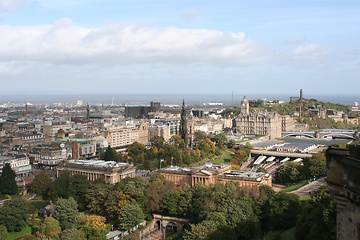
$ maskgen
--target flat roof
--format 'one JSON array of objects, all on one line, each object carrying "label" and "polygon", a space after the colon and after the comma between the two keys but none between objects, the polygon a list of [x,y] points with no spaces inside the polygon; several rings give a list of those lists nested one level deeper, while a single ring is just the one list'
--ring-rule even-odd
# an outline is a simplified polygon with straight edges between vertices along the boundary
[{"label": "flat roof", "polygon": [[244,178],[257,179],[266,174],[262,172],[243,171],[237,170],[233,170],[229,173],[224,173],[225,176],[229,176],[238,177]]},{"label": "flat roof", "polygon": [[80,165],[98,167],[110,167],[114,168],[119,167],[123,167],[129,165],[128,163],[117,162],[113,161],[95,160],[68,160],[69,163]]}]

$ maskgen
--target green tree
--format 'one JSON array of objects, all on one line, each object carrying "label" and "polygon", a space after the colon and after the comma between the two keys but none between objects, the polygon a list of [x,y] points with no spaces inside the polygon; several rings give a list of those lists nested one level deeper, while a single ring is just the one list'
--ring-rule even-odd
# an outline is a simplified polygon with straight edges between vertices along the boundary
[{"label": "green tree", "polygon": [[300,206],[299,197],[294,194],[290,194],[282,192],[278,192],[273,196],[268,199],[264,206],[265,211],[263,217],[264,228],[271,230],[274,229],[287,229],[295,226],[297,220],[297,216],[301,210]]},{"label": "green tree", "polygon": [[15,179],[16,175],[14,171],[11,168],[11,167],[9,163],[7,163],[3,166],[2,170],[2,174],[0,176],[0,191],[4,194],[11,194],[9,195],[15,194],[18,192],[18,188]]},{"label": "green tree", "polygon": [[61,229],[61,228],[58,221],[52,217],[48,217],[44,219],[43,223],[40,228],[40,232],[42,233],[47,237],[51,239],[58,239],[58,234],[60,233]]},{"label": "green tree", "polygon": [[63,170],[65,171],[61,171],[59,177],[56,178],[55,181],[50,184],[49,191],[50,198],[53,200],[55,200],[59,198],[69,198],[69,192],[70,180],[71,172],[67,170]]},{"label": "green tree", "polygon": [[25,201],[23,199],[19,198],[15,198],[7,201],[5,201],[4,205],[0,210],[0,225],[5,225],[8,231],[9,232],[16,231],[16,232],[20,231],[26,226],[27,218],[27,205]]},{"label": "green tree", "polygon": [[41,174],[36,175],[36,176],[32,182],[31,185],[31,190],[37,193],[46,197],[48,193],[50,185],[52,181],[51,177],[46,173],[44,172],[39,173]]},{"label": "green tree", "polygon": [[277,168],[277,169],[275,173],[275,180],[281,183],[286,183],[284,184],[295,182],[301,180],[301,167],[302,167],[300,163],[292,162],[288,162],[284,164],[283,164]]},{"label": "green tree", "polygon": [[75,174],[71,176],[70,175],[69,182],[68,193],[70,198],[71,197],[75,199],[74,200],[78,203],[78,206],[80,210],[84,210],[86,206],[86,197],[85,195],[87,191],[90,187],[90,183],[86,176],[81,174]]},{"label": "green tree", "polygon": [[236,144],[236,141],[232,139],[230,139],[227,144],[228,149],[229,148],[233,148]]},{"label": "green tree", "polygon": [[8,232],[5,226],[4,225],[0,225],[0,240],[8,240],[10,239],[8,233]]},{"label": "green tree", "polygon": [[[182,161],[182,157],[180,153],[180,149],[178,148],[174,145],[165,145],[161,152],[160,157],[166,160],[167,163],[171,163],[171,161],[173,165],[181,165]],[[163,162],[162,164],[164,164]]]},{"label": "green tree", "polygon": [[185,229],[183,238],[186,240],[203,240],[207,239],[209,235],[213,233],[216,229],[216,225],[214,222],[210,221],[203,221],[197,224],[190,224],[191,228],[190,230],[186,229]]},{"label": "green tree", "polygon": [[307,172],[310,175],[306,176],[307,175],[303,176],[304,180],[306,178],[310,178],[316,176],[325,176],[326,174],[326,159],[324,154],[322,153],[316,153],[310,158],[306,158],[303,160],[304,168],[306,168]]},{"label": "green tree", "polygon": [[150,182],[153,182],[164,183],[165,179],[165,177],[161,174],[157,172],[157,173],[152,174],[150,177]]},{"label": "green tree", "polygon": [[72,228],[73,229],[68,229],[63,231],[59,234],[60,240],[85,240],[83,232],[80,231],[76,229]]},{"label": "green tree", "polygon": [[107,232],[105,222],[106,219],[104,217],[93,215],[91,215],[85,219],[83,224],[80,229],[84,234],[84,235],[87,240],[105,240],[106,238],[106,234]]},{"label": "green tree", "polygon": [[152,147],[156,147],[158,150],[164,147],[164,145],[165,141],[163,137],[156,135],[150,139],[150,142]]},{"label": "green tree", "polygon": [[144,161],[144,169],[147,170],[152,170],[152,166],[150,160],[149,161],[148,159]]},{"label": "green tree", "polygon": [[143,146],[145,145],[138,142],[133,142],[130,146],[129,144],[128,151],[128,155],[133,158],[135,159],[136,158],[140,156],[141,155],[145,154],[147,150],[145,146]]},{"label": "green tree", "polygon": [[131,204],[127,204],[122,208],[124,209],[120,212],[119,219],[119,227],[124,230],[128,230],[137,225],[144,220],[144,214],[140,206],[134,203],[129,203]]},{"label": "green tree", "polygon": [[199,142],[198,146],[200,150],[205,152],[207,156],[209,154],[214,154],[216,149],[215,144],[208,138],[205,139]]},{"label": "green tree", "polygon": [[114,161],[119,162],[121,159],[120,155],[117,153],[115,149],[114,149],[109,145],[104,154],[104,160],[107,161]]},{"label": "green tree", "polygon": [[111,192],[110,192],[105,203],[105,206],[107,214],[108,215],[110,220],[115,220],[118,218],[122,211],[125,206],[131,202],[132,202],[132,200],[130,196],[123,193],[121,192],[113,191]]},{"label": "green tree", "polygon": [[174,135],[169,139],[169,143],[173,144],[176,148],[180,149],[184,149],[186,145],[185,144],[184,140],[178,135]]},{"label": "green tree", "polygon": [[140,177],[136,177],[134,178],[128,178],[124,179],[120,182],[115,185],[115,189],[118,191],[123,192],[124,194],[129,196],[137,202],[140,206],[144,207],[146,199],[145,194],[145,190],[150,182],[145,178]]},{"label": "green tree", "polygon": [[193,194],[191,187],[191,186],[185,183],[184,185],[179,187],[177,191],[179,192],[180,196],[178,203],[178,205],[177,214],[180,216],[186,217],[190,214]]},{"label": "green tree", "polygon": [[215,143],[217,147],[223,147],[228,141],[228,140],[224,133],[220,133],[218,134],[214,135],[216,136],[211,136],[210,139]]},{"label": "green tree", "polygon": [[325,240],[336,240],[336,205],[329,193],[326,187],[322,187],[313,195],[311,200],[306,202],[306,203],[298,217],[295,230],[295,235],[297,240],[308,240],[312,239]]},{"label": "green tree", "polygon": [[159,182],[150,182],[150,183],[147,189],[146,190],[146,201],[145,206],[146,204],[146,209],[151,212],[155,212],[159,210],[165,191],[165,187],[163,183]]},{"label": "green tree", "polygon": [[200,142],[205,139],[207,138],[207,136],[205,132],[203,131],[195,131],[194,136],[194,140],[195,146]]},{"label": "green tree", "polygon": [[77,209],[78,205],[75,200],[71,197],[68,199],[59,198],[56,203],[55,217],[59,222],[62,229],[63,230],[73,228],[77,228],[79,223],[79,213]]},{"label": "green tree", "polygon": [[111,185],[98,184],[94,184],[86,191],[85,198],[86,196],[87,209],[93,214],[95,214],[105,216],[106,214],[106,209],[105,204],[108,196],[111,190]]}]

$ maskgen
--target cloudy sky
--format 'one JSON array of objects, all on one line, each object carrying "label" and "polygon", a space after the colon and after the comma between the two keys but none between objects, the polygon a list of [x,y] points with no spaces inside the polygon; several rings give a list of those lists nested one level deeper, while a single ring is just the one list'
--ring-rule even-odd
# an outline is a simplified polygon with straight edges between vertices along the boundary
[{"label": "cloudy sky", "polygon": [[221,0],[16,0],[0,0],[0,94],[34,93],[69,94],[101,94],[143,93],[197,94],[266,93],[297,94],[302,87],[306,93],[327,94],[360,94],[360,0],[304,0],[300,1],[278,0]]}]

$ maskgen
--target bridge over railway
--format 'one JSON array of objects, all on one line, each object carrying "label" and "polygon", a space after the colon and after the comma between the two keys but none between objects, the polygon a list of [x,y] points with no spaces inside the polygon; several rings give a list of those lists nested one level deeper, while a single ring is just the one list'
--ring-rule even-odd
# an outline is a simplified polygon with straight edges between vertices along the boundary
[{"label": "bridge over railway", "polygon": [[342,138],[349,139],[358,140],[359,138],[359,134],[358,130],[338,129],[320,129],[322,130],[310,131],[290,131],[282,132],[282,136],[283,138],[290,137],[305,137],[309,138],[326,139]]}]

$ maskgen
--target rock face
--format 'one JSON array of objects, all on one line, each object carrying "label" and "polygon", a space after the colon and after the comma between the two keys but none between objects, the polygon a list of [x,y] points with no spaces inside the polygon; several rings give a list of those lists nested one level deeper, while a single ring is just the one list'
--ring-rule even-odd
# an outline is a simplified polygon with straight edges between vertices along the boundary
[{"label": "rock face", "polygon": [[356,239],[356,240],[360,239],[360,145],[355,146],[350,146],[349,149],[343,149],[331,147],[326,151],[327,163],[327,181],[329,190],[337,205],[337,239],[340,240]]}]

